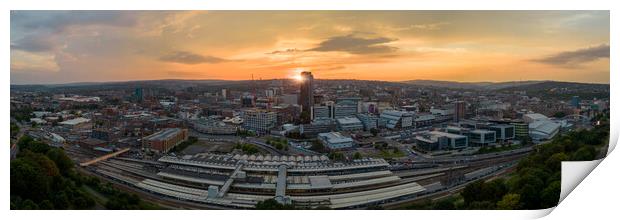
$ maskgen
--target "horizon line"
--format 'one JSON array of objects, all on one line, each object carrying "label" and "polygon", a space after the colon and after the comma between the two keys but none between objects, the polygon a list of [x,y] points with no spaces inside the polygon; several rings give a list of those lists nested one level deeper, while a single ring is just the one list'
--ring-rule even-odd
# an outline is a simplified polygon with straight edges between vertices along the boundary
[{"label": "horizon line", "polygon": [[[76,84],[96,84],[119,83],[139,82],[160,81],[174,81],[172,80],[181,81],[226,81],[230,82],[253,81],[288,80],[294,80],[289,78],[254,79],[190,79],[168,78],[162,79],[146,79],[126,80],[122,80],[114,81],[116,80],[104,81],[82,81],[72,82],[50,83],[14,83],[16,84],[11,83],[10,86],[34,86],[59,85],[57,86]],[[359,79],[345,79],[347,78],[336,79],[314,78],[316,80],[345,80],[364,81],[385,82],[400,83],[404,83],[412,81],[430,81],[441,82],[464,83],[497,83],[520,82],[565,82],[572,83],[595,84],[601,84],[610,85],[610,82],[594,82],[572,81],[563,81],[548,79],[538,79],[518,80],[496,81],[467,81],[449,80],[427,79],[422,79],[390,80],[381,80]]]}]

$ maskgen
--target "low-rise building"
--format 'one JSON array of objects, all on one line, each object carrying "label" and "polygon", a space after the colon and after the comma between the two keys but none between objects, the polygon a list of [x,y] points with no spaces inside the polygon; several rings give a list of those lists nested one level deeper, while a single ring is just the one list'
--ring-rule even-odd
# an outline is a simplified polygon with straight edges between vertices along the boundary
[{"label": "low-rise building", "polygon": [[378,128],[378,122],[379,118],[376,115],[372,114],[358,114],[357,117],[362,123],[364,128],[364,130],[369,131],[369,130]]},{"label": "low-rise building", "polygon": [[179,128],[168,128],[155,133],[143,138],[142,143],[143,149],[146,150],[161,153],[166,153],[180,143],[188,139],[188,130]]},{"label": "low-rise building", "polygon": [[495,131],[496,134],[496,138],[503,141],[516,138],[515,137],[515,127],[514,125],[506,124],[497,124],[489,127],[490,130]]},{"label": "low-rise building", "polygon": [[528,137],[529,135],[529,128],[528,123],[526,123],[523,121],[514,121],[510,123],[515,127],[515,137],[517,138],[521,138]]},{"label": "low-rise building", "polygon": [[429,132],[424,132],[416,135],[416,146],[423,150],[432,151],[437,150],[456,149],[460,149],[468,147],[468,137],[463,135],[454,134],[445,132],[437,131],[431,131]]},{"label": "low-rise building", "polygon": [[86,118],[80,117],[78,118],[76,118],[64,121],[59,123],[59,125],[72,130],[88,129],[93,126],[92,125],[91,120]]},{"label": "low-rise building", "polygon": [[413,126],[413,113],[405,111],[385,110],[387,111],[383,111],[380,115],[380,124],[390,129],[404,128],[408,128]]},{"label": "low-rise building", "polygon": [[199,120],[192,120],[190,124],[193,128],[194,129],[199,132],[208,134],[225,135],[229,135],[236,134],[237,130],[237,127],[231,124],[228,124],[222,121],[202,119],[197,119]]},{"label": "low-rise building", "polygon": [[495,131],[479,129],[475,129],[467,132],[468,139],[472,146],[487,146],[496,143],[496,135]]},{"label": "low-rise building", "polygon": [[353,143],[354,143],[352,138],[345,136],[338,132],[330,132],[328,133],[322,133],[318,134],[318,137],[321,142],[327,147],[332,150],[342,149],[349,148],[353,147]]},{"label": "low-rise building", "polygon": [[341,131],[360,131],[364,129],[364,127],[362,123],[358,118],[354,117],[343,117],[345,118],[340,118],[335,121],[337,121],[338,129]]},{"label": "low-rise building", "polygon": [[532,139],[536,141],[540,141],[552,139],[556,135],[558,134],[561,125],[557,123],[550,120],[538,120],[529,124],[529,134]]},{"label": "low-rise building", "polygon": [[299,126],[299,132],[306,137],[312,137],[317,135],[320,133],[326,133],[335,130],[335,124],[332,119],[323,119],[321,120],[315,120],[312,122],[308,124],[303,124]]}]

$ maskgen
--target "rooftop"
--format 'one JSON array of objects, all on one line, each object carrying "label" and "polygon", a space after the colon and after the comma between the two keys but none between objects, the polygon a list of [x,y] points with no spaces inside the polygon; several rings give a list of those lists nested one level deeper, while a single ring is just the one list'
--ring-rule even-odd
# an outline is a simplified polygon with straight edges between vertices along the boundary
[{"label": "rooftop", "polygon": [[88,122],[91,120],[86,118],[80,117],[78,118],[77,118],[61,122],[58,124],[65,125],[76,125],[82,123]]},{"label": "rooftop", "polygon": [[353,140],[352,138],[344,136],[341,133],[337,132],[331,132],[327,133],[322,133],[318,134],[320,137],[325,138],[327,142],[332,143],[341,143],[352,142]]},{"label": "rooftop", "polygon": [[170,138],[178,134],[182,130],[179,128],[169,128],[164,130],[163,130],[153,134],[146,137],[145,136],[145,140],[165,140]]}]

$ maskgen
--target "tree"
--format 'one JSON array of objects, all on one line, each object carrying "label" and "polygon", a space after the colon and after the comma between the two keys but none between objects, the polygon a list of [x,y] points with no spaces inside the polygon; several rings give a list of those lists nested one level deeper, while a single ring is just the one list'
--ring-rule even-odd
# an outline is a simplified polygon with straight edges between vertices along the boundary
[{"label": "tree", "polygon": [[361,159],[362,157],[362,156],[359,152],[355,152],[354,156],[353,154],[353,159]]},{"label": "tree", "polygon": [[70,169],[74,166],[73,161],[60,149],[56,148],[48,151],[46,155],[49,158],[55,163],[58,168],[60,172],[65,173],[70,171]]},{"label": "tree", "polygon": [[566,113],[564,112],[557,112],[553,114],[552,117],[558,118],[562,118],[566,116]]},{"label": "tree", "polygon": [[572,154],[571,160],[574,161],[587,161],[594,160],[595,158],[595,151],[594,149],[586,146],[579,148],[576,152]]},{"label": "tree", "polygon": [[474,210],[484,210],[495,209],[495,204],[489,201],[476,201],[469,204],[468,208]]},{"label": "tree", "polygon": [[441,210],[454,210],[455,208],[453,201],[449,199],[445,199],[440,201],[434,205],[434,209]]},{"label": "tree", "polygon": [[551,183],[542,191],[541,196],[541,206],[545,208],[553,207],[557,205],[559,201],[560,197],[561,189],[561,185],[560,181],[555,181]]},{"label": "tree", "polygon": [[510,193],[503,196],[502,200],[498,201],[496,207],[498,208],[496,209],[510,210],[519,209],[520,205],[520,194]]},{"label": "tree", "polygon": [[19,132],[20,130],[19,125],[18,127],[15,123],[11,123],[10,126],[10,133],[11,137],[12,137],[16,136]]},{"label": "tree", "polygon": [[294,209],[294,206],[289,204],[281,204],[274,199],[266,199],[268,200],[260,201],[256,204],[255,208],[259,210],[290,210]]},{"label": "tree", "polygon": [[564,153],[563,152],[559,153],[556,153],[554,154],[545,161],[545,166],[553,171],[557,171],[561,170],[561,163],[562,161],[566,161],[570,158]]},{"label": "tree", "polygon": [[37,201],[45,199],[50,191],[51,178],[46,175],[41,175],[42,172],[36,163],[19,158],[12,161],[10,167],[10,189],[11,195],[17,195],[25,199],[33,199]]},{"label": "tree", "polygon": [[465,204],[468,205],[476,201],[477,201],[481,200],[480,196],[482,192],[484,183],[484,182],[480,180],[478,181],[477,181],[467,185],[463,190],[461,194],[463,196]]}]

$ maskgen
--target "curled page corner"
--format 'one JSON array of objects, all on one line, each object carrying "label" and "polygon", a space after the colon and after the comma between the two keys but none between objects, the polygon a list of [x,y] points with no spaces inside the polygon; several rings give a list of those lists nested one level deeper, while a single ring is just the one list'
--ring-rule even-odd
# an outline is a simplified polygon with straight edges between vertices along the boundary
[{"label": "curled page corner", "polygon": [[589,161],[568,161],[562,162],[561,190],[560,197],[557,205],[553,207],[546,209],[536,210],[524,216],[525,218],[534,219],[541,218],[546,216],[553,212],[572,191],[594,170],[605,158],[601,158],[601,159]]},{"label": "curled page corner", "polygon": [[567,196],[571,192],[592,172],[605,158],[601,158],[601,159],[589,161],[568,161],[562,162],[562,167],[561,188],[560,199],[558,205],[564,200]]}]

